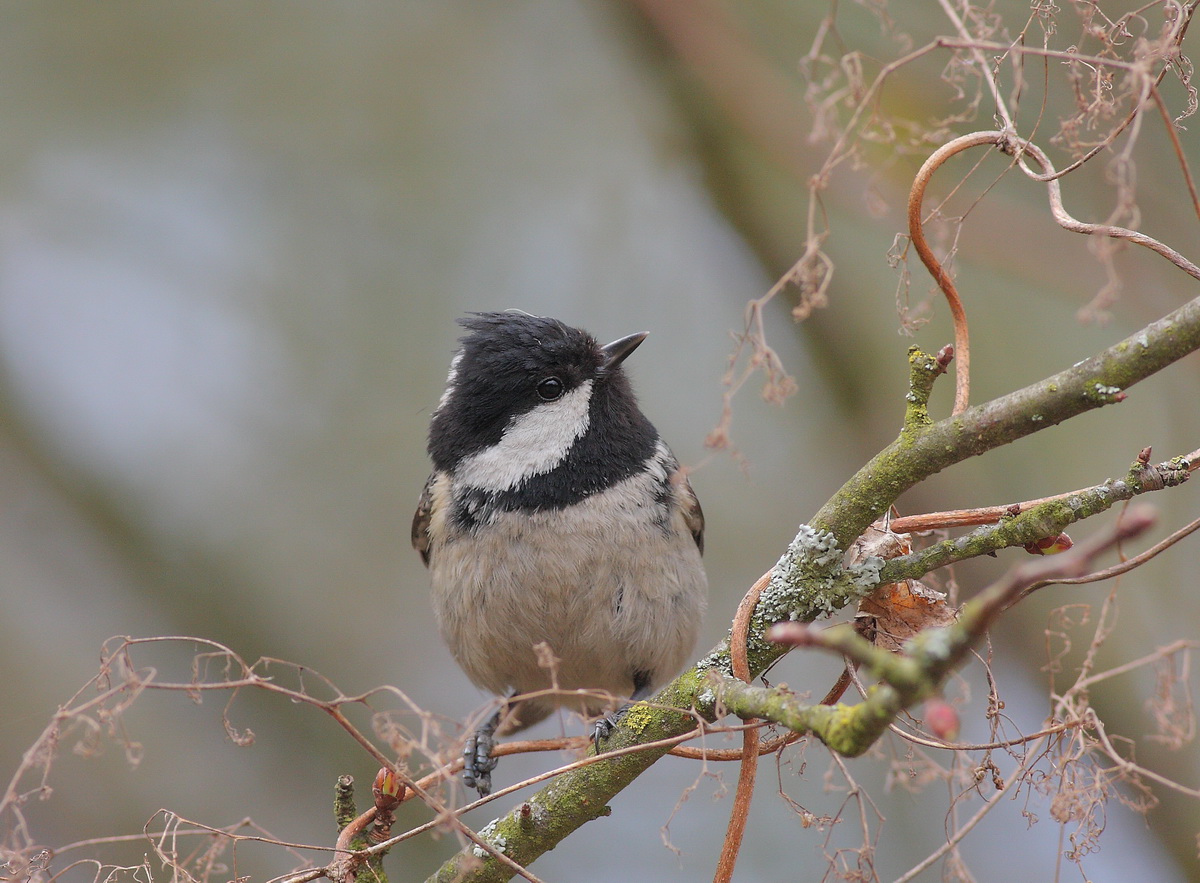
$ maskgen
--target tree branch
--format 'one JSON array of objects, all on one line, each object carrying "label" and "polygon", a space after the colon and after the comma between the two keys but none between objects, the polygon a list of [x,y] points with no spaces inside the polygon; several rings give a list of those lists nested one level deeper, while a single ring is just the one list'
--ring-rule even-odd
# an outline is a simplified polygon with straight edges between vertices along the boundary
[{"label": "tree branch", "polygon": [[868,689],[865,700],[855,705],[823,706],[803,702],[785,687],[758,687],[713,672],[720,700],[728,710],[744,718],[760,718],[779,723],[796,732],[811,733],[840,755],[855,758],[867,750],[886,730],[900,712],[939,693],[944,682],[1003,611],[1035,584],[1087,574],[1095,558],[1123,541],[1141,534],[1156,521],[1150,508],[1132,509],[1112,527],[1067,553],[1021,565],[964,605],[957,622],[943,628],[925,629],[905,643],[902,654],[890,653],[860,636],[846,623],[821,632],[801,622],[783,622],[771,629],[767,638],[792,646],[818,647],[852,659],[880,681]]},{"label": "tree branch", "polygon": [[913,553],[888,560],[880,570],[881,582],[888,583],[909,579],[917,579],[934,570],[949,564],[1016,546],[1023,546],[1042,538],[1055,536],[1071,524],[1105,511],[1114,505],[1146,492],[1180,485],[1190,477],[1188,462],[1181,457],[1153,466],[1137,461],[1124,478],[1107,480],[1103,484],[1075,492],[1063,498],[1043,502],[998,523],[981,527],[963,536],[947,540]]}]

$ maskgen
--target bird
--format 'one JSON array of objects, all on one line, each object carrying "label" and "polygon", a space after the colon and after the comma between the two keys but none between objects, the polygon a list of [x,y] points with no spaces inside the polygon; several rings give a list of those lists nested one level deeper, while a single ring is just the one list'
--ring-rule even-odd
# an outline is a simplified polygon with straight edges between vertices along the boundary
[{"label": "bird", "polygon": [[[601,346],[591,334],[550,317],[507,311],[470,313],[458,322],[467,331],[450,363],[445,390],[431,416],[427,448],[434,469],[421,494],[412,525],[412,542],[431,574],[433,608],[438,628],[458,664],[476,686],[504,699],[501,708],[467,738],[462,781],[483,796],[490,794],[495,739],[535,724],[561,706],[595,718],[611,710],[617,698],[629,704],[648,697],[680,671],[696,644],[706,604],[707,582],[703,565],[704,515],[684,469],[639,407],[623,364],[649,333],[640,331]],[[619,719],[611,713],[597,721],[593,734],[597,749]]]}]

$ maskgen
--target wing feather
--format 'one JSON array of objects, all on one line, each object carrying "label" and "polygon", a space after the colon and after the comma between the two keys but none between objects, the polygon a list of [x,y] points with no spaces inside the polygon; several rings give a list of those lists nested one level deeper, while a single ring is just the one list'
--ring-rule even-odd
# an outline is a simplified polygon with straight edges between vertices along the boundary
[{"label": "wing feather", "polygon": [[686,524],[702,555],[704,550],[704,529],[705,525],[703,511],[697,496],[691,486],[684,469],[677,469],[671,476],[671,482],[675,489],[678,502]]},{"label": "wing feather", "polygon": [[424,487],[419,499],[412,523],[411,534],[412,545],[420,555],[424,563],[428,567],[430,563],[431,554],[430,550],[431,540],[429,529],[432,517],[432,508],[433,496],[432,492],[433,476],[431,476]]}]

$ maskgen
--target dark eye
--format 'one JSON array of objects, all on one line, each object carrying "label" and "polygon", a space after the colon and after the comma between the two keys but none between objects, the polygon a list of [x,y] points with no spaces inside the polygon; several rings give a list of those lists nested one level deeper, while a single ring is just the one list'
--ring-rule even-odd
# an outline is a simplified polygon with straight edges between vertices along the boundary
[{"label": "dark eye", "polygon": [[553,401],[561,397],[564,391],[564,386],[561,380],[556,377],[549,377],[539,382],[537,386],[537,392],[540,398],[545,401]]}]

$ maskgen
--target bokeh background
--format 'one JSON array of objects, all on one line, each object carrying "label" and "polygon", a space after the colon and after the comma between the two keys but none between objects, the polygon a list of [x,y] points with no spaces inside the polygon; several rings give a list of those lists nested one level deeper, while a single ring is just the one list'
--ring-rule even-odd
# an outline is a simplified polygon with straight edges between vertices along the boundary
[{"label": "bokeh background", "polygon": [[[647,329],[652,335],[628,365],[646,410],[693,473],[707,515],[711,605],[701,650],[721,639],[739,596],[776,559],[796,529],[900,425],[909,340],[897,333],[896,276],[887,259],[919,157],[891,151],[876,167],[841,166],[822,198],[835,272],[828,309],[795,326],[787,293],[766,308],[770,340],[799,389],[781,408],[760,401],[755,380],[734,400],[734,456],[703,447],[721,412],[721,381],[747,301],[762,295],[804,249],[807,177],[819,170],[829,144],[813,143],[799,64],[830,6],[800,3],[627,3],[599,0],[248,4],[100,2],[0,6],[0,734],[0,782],[7,779],[58,707],[94,675],[110,635],[194,635],[313,668],[353,694],[390,682],[451,727],[484,704],[436,638],[425,571],[408,544],[409,519],[425,475],[424,432],[458,334],[453,320],[467,310],[518,308],[584,326],[604,340]],[[344,772],[366,783],[375,771],[367,756],[319,712],[261,695],[241,695],[229,713],[234,726],[255,730],[253,747],[235,747],[220,724],[225,696],[142,695],[121,723],[142,748],[135,767],[116,743],[87,759],[62,744],[49,798],[25,806],[33,838],[49,846],[139,831],[160,807],[215,826],[249,817],[285,841],[331,844],[333,781]],[[975,331],[974,396],[977,402],[1065,367],[1195,295],[1195,282],[1159,261],[1125,251],[1117,259],[1126,287],[1107,324],[1079,324],[1074,314],[1106,281],[1085,242],[1052,226],[1036,185],[1012,175],[971,212],[956,263]],[[1195,357],[1133,390],[1129,400],[940,475],[904,501],[909,511],[1002,503],[1067,490],[1121,474],[1145,444],[1164,457],[1199,446]],[[613,815],[582,830],[534,866],[543,880],[705,880],[719,848],[734,773],[666,760],[614,802]],[[826,789],[824,751],[813,746],[763,770],[738,880],[818,879],[842,836],[804,827],[779,790],[818,814],[836,812],[846,795]],[[1197,634],[1199,550],[1193,541],[1124,580],[1118,628],[1100,654],[1109,666]],[[1146,820],[1112,803],[1100,849],[1083,863],[1092,881],[1200,879],[1195,863],[1196,805],[1167,793]],[[1049,879],[1062,846],[1047,795],[1023,791],[981,825],[962,850],[977,880]],[[1099,602],[1107,586],[1043,591],[994,635],[1008,715],[1029,732],[1045,714],[1044,631],[1052,607]],[[887,763],[863,759],[850,767],[884,816],[874,858],[881,877],[894,877],[945,839],[946,789],[914,794],[887,777]],[[1167,139],[1157,130],[1138,142],[1138,188],[1147,228],[1188,253],[1197,231]],[[1105,683],[1092,697],[1115,731],[1138,740],[1137,759],[1188,784],[1200,782],[1196,748],[1167,753],[1146,740],[1151,671]],[[897,75],[883,95],[890,113],[920,122],[949,113],[937,55]],[[843,3],[836,22],[845,45],[885,59],[899,54],[901,40],[874,11]],[[453,836],[409,842],[386,860],[394,879],[421,879],[457,848]],[[900,3],[888,12],[917,45],[951,29],[932,4]],[[291,868],[294,858],[272,847],[241,846],[229,872],[262,880]],[[1068,190],[1068,204],[1085,220],[1103,220],[1113,199],[1101,169]],[[809,656],[790,659],[774,677],[822,693],[836,666]],[[1195,488],[1158,496],[1165,527],[1196,517]],[[984,694],[976,671],[963,713],[966,739],[984,737]],[[966,595],[1016,559],[1012,556],[958,571]],[[952,339],[942,307],[914,339],[929,351]],[[144,843],[73,852],[136,865]],[[505,760],[499,781],[546,768],[543,756]],[[187,647],[151,660],[186,678]],[[579,726],[570,719],[541,726],[542,736]],[[1200,160],[1200,142],[1181,133],[1190,160]],[[924,296],[927,278],[915,270],[914,300]],[[401,822],[425,821],[413,805]]]}]

